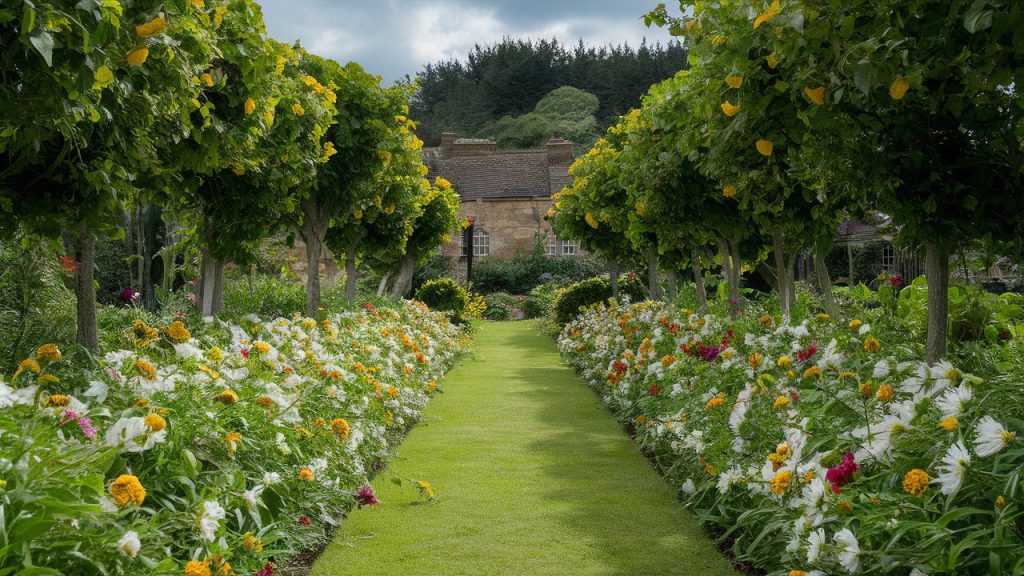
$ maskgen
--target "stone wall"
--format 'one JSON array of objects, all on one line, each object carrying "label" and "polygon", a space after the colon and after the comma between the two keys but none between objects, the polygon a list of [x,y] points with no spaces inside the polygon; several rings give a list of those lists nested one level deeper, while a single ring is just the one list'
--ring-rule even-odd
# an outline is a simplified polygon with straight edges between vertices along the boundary
[{"label": "stone wall", "polygon": [[[462,202],[459,209],[460,221],[472,215],[475,228],[485,230],[489,236],[489,255],[504,258],[514,257],[518,251],[527,255],[539,240],[544,247],[552,235],[550,223],[544,220],[544,216],[553,203],[550,198],[524,198],[522,199],[481,199]],[[457,233],[451,241],[442,247],[442,252],[460,263],[466,260],[461,254],[461,239]]]}]

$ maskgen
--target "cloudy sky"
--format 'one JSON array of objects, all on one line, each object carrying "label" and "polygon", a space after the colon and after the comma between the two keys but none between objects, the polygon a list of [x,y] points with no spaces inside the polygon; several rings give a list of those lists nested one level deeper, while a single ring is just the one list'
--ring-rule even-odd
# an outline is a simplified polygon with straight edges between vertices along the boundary
[{"label": "cloudy sky", "polygon": [[658,5],[658,0],[261,0],[269,34],[280,41],[291,42],[298,38],[309,51],[344,62],[355,60],[372,73],[381,75],[387,84],[406,75],[414,76],[425,64],[448,58],[464,58],[474,45],[493,43],[505,36],[521,38],[554,38],[573,45],[581,38],[588,44],[596,45],[628,43],[634,46],[646,37],[650,43],[670,40],[668,33],[657,28],[646,29],[641,16]]}]

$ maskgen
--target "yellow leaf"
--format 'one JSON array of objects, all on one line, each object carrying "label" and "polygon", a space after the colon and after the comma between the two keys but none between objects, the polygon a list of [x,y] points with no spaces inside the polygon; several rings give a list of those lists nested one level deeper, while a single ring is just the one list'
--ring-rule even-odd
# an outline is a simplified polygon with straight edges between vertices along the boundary
[{"label": "yellow leaf", "polygon": [[774,69],[778,66],[779,61],[777,57],[775,52],[773,52],[766,57],[769,68]]},{"label": "yellow leaf", "polygon": [[779,0],[774,0],[766,11],[757,16],[753,24],[753,28],[756,30],[764,23],[769,21],[775,17],[780,13],[781,9]]},{"label": "yellow leaf", "polygon": [[743,77],[739,76],[731,75],[725,78],[725,82],[730,88],[737,89],[741,86],[743,81]]},{"label": "yellow leaf", "polygon": [[730,102],[726,101],[722,103],[721,108],[724,114],[729,117],[732,117],[739,113],[741,109],[741,105],[732,105]]},{"label": "yellow leaf", "polygon": [[737,192],[736,187],[730,184],[724,186],[723,191],[723,195],[728,198],[732,198],[732,197],[736,196]]},{"label": "yellow leaf", "polygon": [[804,90],[805,95],[815,104],[819,106],[824,105],[824,100],[825,88],[821,87],[815,88],[805,87]]},{"label": "yellow leaf", "polygon": [[897,100],[903,99],[909,88],[909,83],[905,77],[901,75],[897,75],[890,86],[889,93],[892,99]]},{"label": "yellow leaf", "polygon": [[166,25],[166,21],[163,16],[159,16],[144,24],[136,26],[136,34],[140,37],[144,38],[152,36],[163,31]]},{"label": "yellow leaf", "polygon": [[129,52],[127,56],[127,61],[129,65],[134,67],[141,66],[147,60],[149,53],[148,49],[144,47],[140,47]]},{"label": "yellow leaf", "polygon": [[646,212],[646,206],[645,204],[641,202],[637,202],[635,205],[635,209],[636,213],[640,216],[644,216]]},{"label": "yellow leaf", "polygon": [[773,144],[771,141],[764,139],[759,139],[756,143],[756,147],[759,153],[767,157],[772,155],[773,151]]},{"label": "yellow leaf", "polygon": [[191,0],[191,4],[196,7],[199,8],[205,8],[205,0]]}]

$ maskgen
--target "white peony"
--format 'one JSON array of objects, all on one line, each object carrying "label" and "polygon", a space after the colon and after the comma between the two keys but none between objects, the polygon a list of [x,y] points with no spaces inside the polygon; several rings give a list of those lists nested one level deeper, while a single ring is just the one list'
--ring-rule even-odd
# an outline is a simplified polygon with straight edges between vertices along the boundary
[{"label": "white peony", "polygon": [[129,531],[124,534],[117,544],[118,548],[122,555],[131,558],[135,558],[141,548],[141,542],[136,531]]}]

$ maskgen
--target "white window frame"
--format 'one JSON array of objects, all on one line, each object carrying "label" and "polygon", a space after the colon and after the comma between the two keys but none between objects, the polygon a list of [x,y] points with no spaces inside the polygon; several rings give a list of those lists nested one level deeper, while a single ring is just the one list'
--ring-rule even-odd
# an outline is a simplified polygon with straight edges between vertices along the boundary
[{"label": "white window frame", "polygon": [[560,242],[561,246],[559,251],[561,256],[572,257],[580,254],[580,242],[577,240],[564,240]]},{"label": "white window frame", "polygon": [[475,228],[473,240],[473,253],[474,257],[489,256],[489,233],[482,228]]},{"label": "white window frame", "polygon": [[896,250],[894,245],[888,243],[883,246],[882,255],[882,268],[888,273],[894,272],[896,267]]}]

